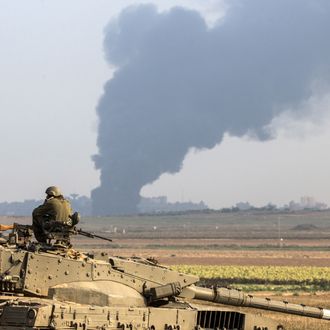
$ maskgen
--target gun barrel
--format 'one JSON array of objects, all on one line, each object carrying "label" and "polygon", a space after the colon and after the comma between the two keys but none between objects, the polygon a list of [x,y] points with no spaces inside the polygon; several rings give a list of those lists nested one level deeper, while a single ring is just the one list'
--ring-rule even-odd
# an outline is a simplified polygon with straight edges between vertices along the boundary
[{"label": "gun barrel", "polygon": [[14,228],[14,226],[12,225],[8,225],[0,224],[0,231],[4,231],[9,230]]},{"label": "gun barrel", "polygon": [[76,230],[77,234],[85,236],[91,238],[98,238],[104,240],[108,240],[106,241],[112,242],[112,239],[97,235],[93,233],[86,232],[81,229]]},{"label": "gun barrel", "polygon": [[289,303],[285,301],[278,301],[266,298],[255,297],[249,294],[245,294],[238,290],[226,288],[216,288],[212,289],[193,286],[186,289],[192,290],[192,298],[214,302],[222,304],[249,307],[268,310],[278,312],[297,315],[330,320],[330,310],[318,307],[314,307],[297,304]]},{"label": "gun barrel", "polygon": [[94,237],[105,240],[111,242],[112,242],[112,239],[97,235],[93,234]]}]

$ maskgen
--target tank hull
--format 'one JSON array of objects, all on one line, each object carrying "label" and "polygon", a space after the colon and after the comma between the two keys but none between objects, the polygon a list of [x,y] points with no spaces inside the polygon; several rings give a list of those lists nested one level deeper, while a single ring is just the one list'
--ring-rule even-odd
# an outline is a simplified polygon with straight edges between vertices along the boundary
[{"label": "tank hull", "polygon": [[247,314],[224,308],[216,308],[185,303],[176,302],[160,307],[119,307],[95,306],[45,299],[14,296],[10,297],[4,296],[0,298],[1,307],[0,330],[45,329],[60,329],[73,330],[80,329],[84,330],[93,329],[165,330],[185,330],[208,329],[245,330],[265,329],[269,330],[282,329],[280,325],[273,321],[256,315]]}]

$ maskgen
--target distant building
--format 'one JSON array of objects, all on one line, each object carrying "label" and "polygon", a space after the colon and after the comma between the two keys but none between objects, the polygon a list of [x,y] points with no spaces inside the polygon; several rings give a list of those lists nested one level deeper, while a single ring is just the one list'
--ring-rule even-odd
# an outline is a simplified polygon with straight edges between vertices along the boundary
[{"label": "distant building", "polygon": [[328,208],[327,204],[321,202],[317,202],[314,197],[308,196],[303,196],[300,198],[300,202],[290,201],[288,208],[291,211],[297,211],[306,209],[309,210],[324,210]]},{"label": "distant building", "polygon": [[248,202],[239,202],[237,203],[236,204],[236,208],[237,208],[241,211],[246,211],[251,209],[254,207]]},{"label": "distant building", "polygon": [[[202,201],[198,203],[188,202],[176,202],[172,203],[168,201],[166,196],[148,198],[142,197],[138,206],[138,211],[141,213],[159,213],[174,212],[199,211],[208,210],[208,206]],[[306,210],[324,210],[329,207],[324,203],[318,202],[311,196],[302,196],[299,202],[290,201],[289,204],[279,208],[277,206],[270,203],[261,208],[256,208],[248,202],[238,202],[235,207],[222,209],[222,211],[226,212],[255,210],[260,209],[268,211],[279,210],[297,211]],[[25,200],[21,202],[0,202],[0,215],[7,216],[31,216],[33,209],[44,202],[42,200]],[[68,198],[72,205],[73,210],[78,211],[83,216],[92,216],[92,203],[91,198],[84,196],[80,196],[77,194],[71,194]]]},{"label": "distant building", "polygon": [[22,202],[4,202],[0,203],[0,215],[9,216],[29,216],[32,214],[32,210],[40,204],[42,203],[42,200],[25,200]]},{"label": "distant building", "polygon": [[173,212],[196,211],[208,209],[207,205],[202,201],[198,203],[188,202],[178,202],[172,203],[168,202],[166,196],[161,196],[157,197],[153,197],[149,198],[142,197],[140,203],[138,204],[138,208],[139,212],[144,213],[160,213]]}]

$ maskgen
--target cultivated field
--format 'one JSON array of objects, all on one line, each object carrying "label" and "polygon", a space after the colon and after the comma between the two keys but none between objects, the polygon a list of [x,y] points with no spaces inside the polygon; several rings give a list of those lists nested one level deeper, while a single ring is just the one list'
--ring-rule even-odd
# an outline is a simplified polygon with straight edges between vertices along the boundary
[{"label": "cultivated field", "polygon": [[[259,295],[266,294],[272,298],[310,305],[330,308],[330,257],[330,211],[322,212],[275,213],[259,212],[222,213],[121,217],[83,219],[79,227],[113,239],[113,243],[77,236],[72,241],[77,248],[91,251],[104,250],[114,255],[148,257],[153,257],[161,263],[185,272],[197,274],[202,278],[201,284],[211,285],[217,283],[221,285],[237,288]],[[290,329],[330,329],[330,322],[307,319],[262,311],[262,314],[279,320]],[[19,218],[3,217],[0,221],[7,224],[15,221],[21,223],[31,223],[31,218]]]}]

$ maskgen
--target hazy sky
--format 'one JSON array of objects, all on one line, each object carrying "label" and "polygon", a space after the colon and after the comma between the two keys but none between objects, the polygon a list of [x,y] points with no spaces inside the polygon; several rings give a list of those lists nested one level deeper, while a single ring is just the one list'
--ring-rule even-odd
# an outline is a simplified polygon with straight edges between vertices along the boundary
[{"label": "hazy sky", "polygon": [[[95,170],[90,156],[97,152],[96,143],[97,118],[95,109],[103,90],[103,85],[111,76],[113,71],[105,61],[103,51],[103,31],[108,22],[120,13],[123,8],[138,1],[78,0],[36,1],[0,0],[0,119],[1,168],[0,173],[0,201],[9,201],[43,197],[43,190],[49,185],[60,185],[66,194],[73,193],[89,195],[91,190],[99,185],[99,172]],[[212,207],[230,206],[242,200],[261,205],[271,201],[275,203],[284,203],[307,194],[330,204],[330,157],[328,152],[330,144],[330,88],[319,83],[314,86],[314,95],[303,104],[305,116],[297,118],[289,110],[279,117],[274,119],[269,127],[275,139],[260,142],[249,137],[238,138],[227,135],[222,143],[211,150],[193,150],[187,155],[181,172],[172,176],[164,174],[157,182],[144,188],[143,196],[166,195],[172,200],[203,200]],[[226,7],[223,1],[165,1],[143,1],[143,3],[155,2],[160,10],[167,10],[172,6],[179,5],[200,11],[211,27],[218,18],[223,17]]]}]

